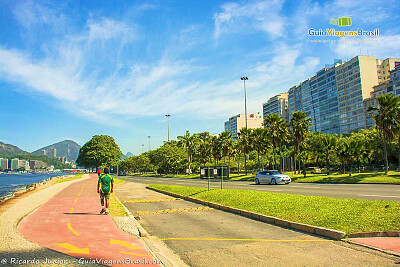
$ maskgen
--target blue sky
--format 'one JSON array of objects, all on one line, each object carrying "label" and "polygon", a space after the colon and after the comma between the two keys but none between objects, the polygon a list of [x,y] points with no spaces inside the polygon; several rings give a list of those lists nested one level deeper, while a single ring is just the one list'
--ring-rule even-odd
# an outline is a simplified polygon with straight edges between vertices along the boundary
[{"label": "blue sky", "polygon": [[[32,151],[43,146],[66,139],[73,139],[82,145],[96,134],[107,134],[114,137],[124,153],[130,151],[138,155],[142,150],[142,143],[148,149],[148,136],[151,136],[151,147],[155,148],[167,139],[167,121],[164,114],[171,114],[171,137],[175,138],[186,131],[219,133],[224,130],[224,120],[243,111],[243,85],[239,78],[244,75],[248,76],[248,112],[262,112],[262,104],[275,94],[286,91],[337,58],[347,60],[361,53],[375,56],[379,58],[400,57],[399,1],[206,1],[202,0],[176,1],[24,1],[0,0],[0,137],[0,141],[16,145],[25,150]],[[381,30],[378,38],[366,37],[367,42],[313,43],[307,33],[309,28],[344,30],[329,24],[329,19],[347,16],[352,18],[352,26],[346,29]],[[357,41],[363,38],[351,37]]]}]

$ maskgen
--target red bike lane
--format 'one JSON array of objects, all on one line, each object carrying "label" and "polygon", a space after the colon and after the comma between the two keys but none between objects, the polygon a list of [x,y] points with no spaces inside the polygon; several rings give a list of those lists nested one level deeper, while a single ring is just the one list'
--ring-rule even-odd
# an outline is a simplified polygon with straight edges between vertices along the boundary
[{"label": "red bike lane", "polygon": [[123,232],[116,227],[110,215],[100,215],[101,206],[97,192],[97,175],[92,175],[89,179],[72,184],[51,199],[30,215],[21,221],[18,227],[18,232],[29,240],[42,246],[77,258],[77,264],[83,264],[97,263],[105,265],[120,266],[126,265],[147,266],[150,264],[157,264],[157,260],[145,249],[141,240],[136,237]]}]

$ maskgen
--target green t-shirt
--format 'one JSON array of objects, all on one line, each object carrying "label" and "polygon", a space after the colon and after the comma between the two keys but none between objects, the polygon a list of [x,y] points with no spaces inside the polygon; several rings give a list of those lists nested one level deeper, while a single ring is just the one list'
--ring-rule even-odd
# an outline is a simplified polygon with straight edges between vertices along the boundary
[{"label": "green t-shirt", "polygon": [[107,174],[104,174],[100,176],[98,181],[100,184],[100,188],[103,193],[110,193],[111,189],[111,185],[113,182],[113,177],[111,175]]}]

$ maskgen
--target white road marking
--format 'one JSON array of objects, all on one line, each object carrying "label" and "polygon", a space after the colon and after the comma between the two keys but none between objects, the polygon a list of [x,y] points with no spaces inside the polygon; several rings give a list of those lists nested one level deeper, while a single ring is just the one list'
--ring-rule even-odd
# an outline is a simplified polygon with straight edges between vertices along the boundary
[{"label": "white road marking", "polygon": [[373,197],[380,197],[395,198],[400,198],[400,196],[391,196],[377,195],[370,195],[358,194],[358,196],[362,196]]}]

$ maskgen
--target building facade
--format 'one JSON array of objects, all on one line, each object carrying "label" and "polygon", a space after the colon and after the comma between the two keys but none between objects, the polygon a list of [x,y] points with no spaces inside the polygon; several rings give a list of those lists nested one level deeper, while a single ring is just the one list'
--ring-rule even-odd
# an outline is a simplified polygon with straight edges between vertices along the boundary
[{"label": "building facade", "polygon": [[54,148],[51,148],[50,152],[51,150],[51,157],[53,158],[57,158],[57,153],[56,148],[52,147]]},{"label": "building facade", "polygon": [[7,170],[9,169],[8,160],[8,159],[1,158],[0,161],[0,165],[1,163],[0,168],[2,170]]},{"label": "building facade", "polygon": [[[225,131],[227,131],[231,133],[233,138],[237,138],[238,137],[238,133],[241,129],[246,127],[246,125],[245,114],[239,114],[237,115],[232,117],[227,121],[225,123]],[[247,127],[251,129],[260,128],[262,128],[263,123],[263,119],[261,118],[260,113],[255,113],[253,114],[248,114],[247,117]]]},{"label": "building facade", "polygon": [[263,118],[264,118],[268,115],[275,113],[282,117],[287,123],[289,121],[288,104],[289,106],[288,97],[288,93],[281,93],[279,94],[274,96],[270,98],[267,102],[263,104]]},{"label": "building facade", "polygon": [[[380,84],[387,84],[387,86],[383,85],[376,90],[376,95],[379,92],[384,93],[395,92],[394,78],[400,79],[394,70],[396,65],[400,67],[400,59],[390,58],[383,60],[379,60],[372,56],[357,56],[344,63],[340,60],[335,60],[333,65],[327,66],[316,73],[316,75],[289,89],[288,95],[289,109],[289,121],[294,111],[304,111],[312,121],[310,130],[326,133],[349,134],[350,132],[357,131],[371,125],[371,115],[366,112],[369,105],[374,105],[374,100],[369,100],[374,90],[374,86],[379,86]],[[398,89],[400,95],[400,86]]]}]

